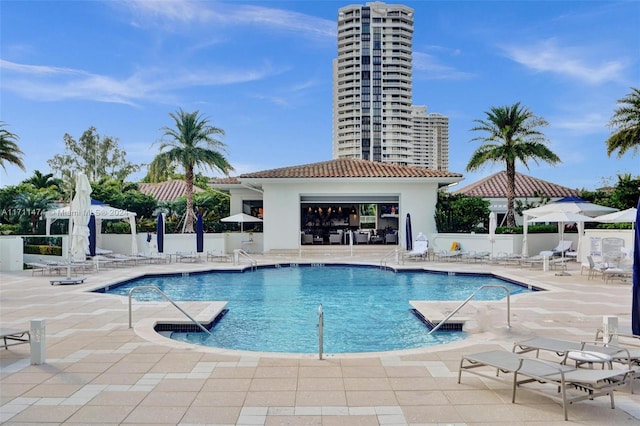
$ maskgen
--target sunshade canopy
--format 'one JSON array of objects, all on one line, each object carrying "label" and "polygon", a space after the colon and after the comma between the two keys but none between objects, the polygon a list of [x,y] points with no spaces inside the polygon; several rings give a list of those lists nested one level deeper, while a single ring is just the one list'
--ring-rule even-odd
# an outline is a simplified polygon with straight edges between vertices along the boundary
[{"label": "sunshade canopy", "polygon": [[238,213],[221,219],[222,222],[246,223],[264,222],[263,221],[263,220],[244,213]]}]

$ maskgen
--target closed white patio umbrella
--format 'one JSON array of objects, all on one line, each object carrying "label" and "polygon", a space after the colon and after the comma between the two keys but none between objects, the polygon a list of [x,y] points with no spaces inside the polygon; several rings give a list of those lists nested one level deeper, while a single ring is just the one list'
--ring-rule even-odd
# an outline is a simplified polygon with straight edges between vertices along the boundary
[{"label": "closed white patio umbrella", "polygon": [[76,177],[75,194],[71,202],[70,209],[70,220],[69,224],[70,234],[70,255],[68,261],[68,271],[67,275],[70,279],[71,271],[71,261],[85,261],[89,243],[89,229],[88,224],[91,213],[90,209],[91,201],[90,196],[92,189],[87,177],[82,173],[77,173]]}]

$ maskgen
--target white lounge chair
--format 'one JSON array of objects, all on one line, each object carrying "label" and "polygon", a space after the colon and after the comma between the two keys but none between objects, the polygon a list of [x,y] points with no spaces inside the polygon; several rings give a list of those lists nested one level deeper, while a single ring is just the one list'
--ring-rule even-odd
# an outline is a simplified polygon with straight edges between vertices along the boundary
[{"label": "white lounge chair", "polygon": [[21,330],[4,328],[0,328],[0,336],[3,340],[2,346],[4,346],[6,350],[10,346],[22,344],[26,344],[30,343],[30,330]]},{"label": "white lounge chair", "polygon": [[[458,374],[458,383],[461,383],[461,376],[463,371],[493,380],[504,380],[499,378],[499,372],[513,374],[512,385],[512,403],[516,403],[516,393],[519,386],[529,383],[551,384],[553,393],[558,393],[563,407],[564,420],[568,420],[568,405],[578,401],[591,400],[596,397],[610,395],[611,409],[615,409],[614,390],[628,385],[634,374],[632,370],[606,370],[582,369],[560,364],[525,357],[521,355],[503,350],[496,350],[462,356]],[[543,393],[543,389],[533,388],[528,388],[531,392]],[[491,369],[491,373],[475,370],[487,367]],[[577,390],[579,394],[572,394],[573,390]],[[548,392],[544,395],[554,398]]]},{"label": "white lounge chair", "polygon": [[482,262],[487,261],[490,259],[491,253],[488,251],[482,251],[478,252],[472,251],[468,253],[463,253],[462,258],[468,262]]},{"label": "white lounge chair", "polygon": [[459,243],[454,241],[451,246],[450,250],[441,250],[436,253],[436,257],[440,260],[445,260],[449,259],[452,260],[456,260],[461,258],[463,253],[462,252]]},{"label": "white lounge chair", "polygon": [[424,259],[427,257],[429,246],[429,242],[427,238],[423,233],[419,233],[414,242],[412,251],[406,253],[405,256],[410,259]]},{"label": "white lounge chair", "polygon": [[215,251],[208,251],[207,254],[207,261],[227,262],[231,260],[231,256],[228,255],[224,253],[220,250],[220,251],[213,252]]},{"label": "white lounge chair", "polygon": [[66,269],[66,267],[64,264],[56,262],[45,263],[31,262],[26,262],[27,265],[32,268],[32,276],[37,272],[41,273],[44,277],[45,272],[48,275],[53,275],[54,272],[59,275],[62,271]]},{"label": "white lounge chair", "polygon": [[139,260],[137,256],[130,256],[118,253],[114,253],[112,254],[107,256],[108,258],[113,260],[119,264],[124,265],[137,265]]},{"label": "white lounge chair", "polygon": [[553,252],[553,256],[561,256],[563,252],[564,253],[571,249],[572,243],[572,241],[568,240],[560,240],[557,246],[552,250],[551,251]]},{"label": "white lounge chair", "polygon": [[[594,342],[579,342],[543,337],[534,337],[534,338],[514,343],[513,352],[521,354],[535,351],[537,358],[542,350],[544,351],[555,354],[562,358],[562,362],[566,363],[568,359],[573,359],[577,361],[570,353],[578,352],[607,355],[603,358],[606,362],[613,362],[625,364],[630,369],[636,364],[640,364],[640,350]],[[594,360],[593,363],[598,362],[604,362]],[[607,357],[611,359],[607,361]]]},{"label": "white lounge chair", "polygon": [[176,252],[176,262],[198,262],[199,260],[199,256],[192,252]]}]

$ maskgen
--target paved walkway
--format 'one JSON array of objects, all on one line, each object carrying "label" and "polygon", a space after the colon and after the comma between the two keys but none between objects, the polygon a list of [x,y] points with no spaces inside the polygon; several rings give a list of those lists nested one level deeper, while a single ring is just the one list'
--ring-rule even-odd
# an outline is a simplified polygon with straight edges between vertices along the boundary
[{"label": "paved walkway", "polygon": [[[536,334],[572,340],[592,340],[605,315],[619,316],[621,325],[629,324],[631,285],[617,281],[587,280],[574,265],[570,276],[511,266],[457,263],[413,262],[407,265],[436,269],[492,272],[550,290],[512,297],[512,329],[505,328],[505,303],[472,305],[469,338],[462,342],[417,350],[359,355],[328,356],[320,361],[317,355],[293,355],[227,351],[192,346],[162,338],[149,330],[156,318],[176,317],[175,308],[166,303],[134,303],[134,329],[128,328],[128,300],[115,296],[86,292],[90,289],[148,272],[169,272],[231,267],[225,263],[147,265],[113,269],[91,274],[83,285],[51,286],[48,277],[33,276],[29,271],[2,274],[0,281],[0,318],[3,328],[28,329],[31,319],[46,319],[46,364],[30,365],[29,345],[20,345],[0,350],[0,423],[9,424],[299,425],[485,425],[506,424],[513,425],[546,424],[637,425],[640,420],[640,380],[635,380],[635,394],[616,392],[616,410],[611,410],[606,397],[569,406],[569,422],[563,422],[561,406],[550,398],[521,390],[516,404],[511,404],[510,386],[465,374],[462,385],[456,382],[460,354],[499,348],[511,350],[513,342]],[[318,259],[256,256],[260,263],[325,263],[342,260],[325,255]],[[208,304],[197,302],[180,304],[192,315],[202,315]],[[355,256],[345,260],[378,264],[379,260]]]}]

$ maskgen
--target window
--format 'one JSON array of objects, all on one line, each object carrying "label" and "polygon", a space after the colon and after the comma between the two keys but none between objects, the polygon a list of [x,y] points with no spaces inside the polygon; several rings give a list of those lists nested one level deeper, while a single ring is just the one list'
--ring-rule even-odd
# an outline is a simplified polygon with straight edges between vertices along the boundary
[{"label": "window", "polygon": [[243,213],[262,219],[263,219],[263,200],[243,200],[243,207],[242,209]]}]

